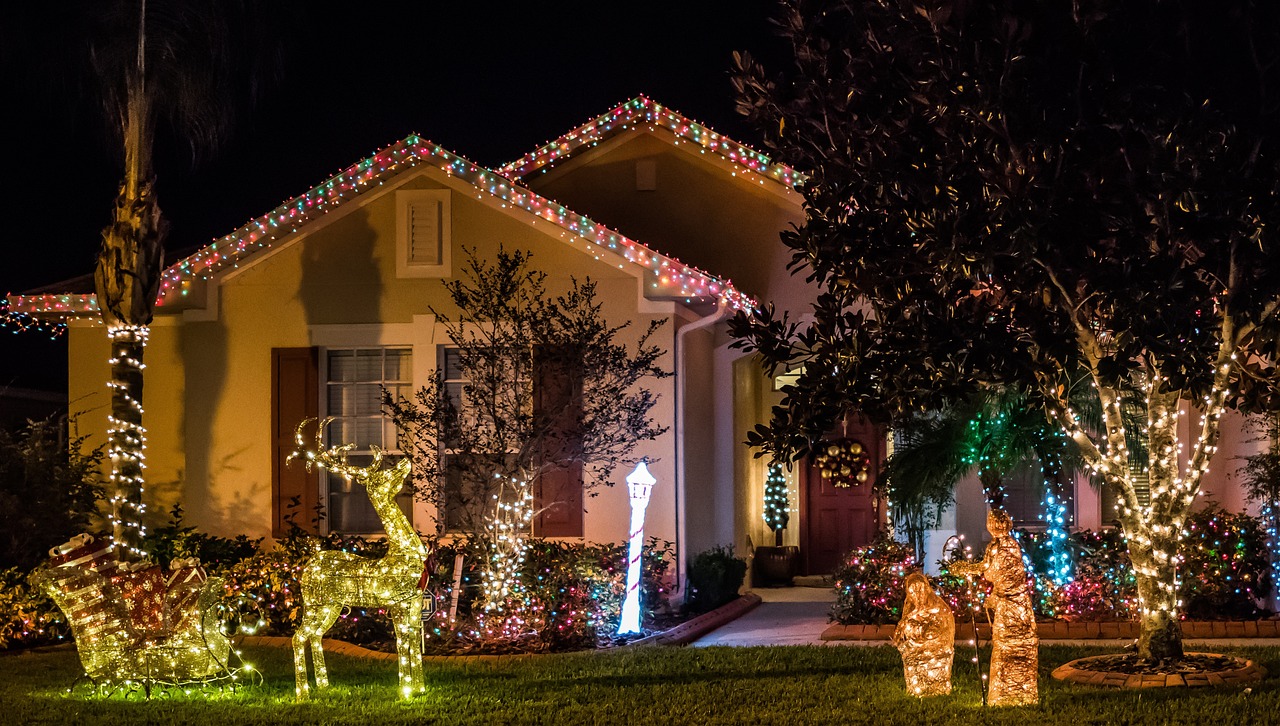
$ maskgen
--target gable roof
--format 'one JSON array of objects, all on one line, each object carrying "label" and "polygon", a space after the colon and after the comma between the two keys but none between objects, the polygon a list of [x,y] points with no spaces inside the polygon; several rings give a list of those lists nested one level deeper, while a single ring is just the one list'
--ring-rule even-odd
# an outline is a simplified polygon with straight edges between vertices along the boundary
[{"label": "gable roof", "polygon": [[654,134],[674,145],[686,143],[698,146],[703,154],[709,152],[734,165],[744,172],[755,175],[761,184],[770,179],[790,191],[805,180],[804,175],[788,166],[773,162],[768,156],[723,135],[643,95],[639,95],[536,149],[522,157],[498,168],[497,172],[515,180],[526,180],[538,173],[544,173],[566,160],[630,130],[645,128],[659,133]]},{"label": "gable roof", "polygon": [[[737,309],[755,307],[755,300],[735,289],[732,284],[654,250],[534,192],[503,175],[480,166],[413,133],[330,178],[164,269],[158,299],[158,306],[187,294],[192,281],[208,279],[221,271],[251,262],[255,253],[269,249],[311,221],[338,208],[386,182],[400,172],[419,165],[431,165],[472,186],[478,195],[521,209],[566,231],[570,241],[579,240],[603,253],[612,253],[647,270],[652,279],[645,286],[661,295],[691,299],[718,299]],[[7,311],[0,305],[0,322],[39,319],[60,319],[91,315],[97,312],[96,294],[55,293],[7,296]]]}]

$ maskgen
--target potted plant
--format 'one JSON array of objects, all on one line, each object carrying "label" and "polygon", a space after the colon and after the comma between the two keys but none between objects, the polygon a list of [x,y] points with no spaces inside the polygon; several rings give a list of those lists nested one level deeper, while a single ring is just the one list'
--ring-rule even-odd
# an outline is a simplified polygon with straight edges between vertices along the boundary
[{"label": "potted plant", "polygon": [[788,490],[786,478],[781,465],[775,462],[770,464],[765,484],[764,501],[764,518],[768,527],[774,532],[775,538],[774,546],[756,546],[754,556],[755,584],[761,586],[789,586],[797,572],[799,557],[798,546],[783,546],[783,533],[789,521]]}]

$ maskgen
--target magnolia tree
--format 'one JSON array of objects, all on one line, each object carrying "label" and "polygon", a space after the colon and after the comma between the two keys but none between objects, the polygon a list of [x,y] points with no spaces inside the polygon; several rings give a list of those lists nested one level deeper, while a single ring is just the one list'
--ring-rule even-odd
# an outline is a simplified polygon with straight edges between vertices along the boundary
[{"label": "magnolia tree", "polygon": [[[1178,2],[987,4],[880,0],[841,4],[786,0],[779,27],[793,49],[794,64],[782,75],[740,55],[735,79],[741,111],[762,127],[779,160],[806,171],[804,224],[782,237],[794,251],[794,266],[823,289],[805,326],[765,309],[733,321],[741,346],[760,352],[767,369],[804,367],[770,424],[750,433],[749,442],[776,456],[800,456],[840,416],[855,409],[883,420],[945,405],[995,385],[1018,385],[1070,437],[1084,460],[1117,495],[1142,607],[1139,650],[1141,657],[1180,658],[1178,571],[1183,525],[1217,448],[1222,412],[1276,409],[1280,242],[1280,145],[1276,95],[1280,39],[1276,10],[1233,1],[1209,9]],[[1095,393],[1102,411],[1092,423],[1070,404],[1081,391]]]},{"label": "magnolia tree", "polygon": [[[557,296],[545,290],[546,274],[530,267],[530,253],[499,251],[492,261],[477,258],[471,250],[462,276],[445,283],[456,312],[431,310],[446,327],[452,347],[435,378],[408,399],[388,396],[383,401],[403,438],[401,445],[414,461],[413,480],[417,495],[438,505],[437,527],[483,534],[497,495],[505,505],[521,499],[537,479],[563,479],[574,494],[607,484],[618,466],[630,463],[636,445],[657,438],[668,429],[656,424],[650,413],[658,398],[644,383],[671,375],[657,363],[665,352],[649,341],[665,321],[653,320],[630,346],[618,340],[631,323],[612,325],[605,321],[593,281],[572,281],[567,292]],[[582,506],[557,501],[552,488],[545,486],[537,506]]]}]

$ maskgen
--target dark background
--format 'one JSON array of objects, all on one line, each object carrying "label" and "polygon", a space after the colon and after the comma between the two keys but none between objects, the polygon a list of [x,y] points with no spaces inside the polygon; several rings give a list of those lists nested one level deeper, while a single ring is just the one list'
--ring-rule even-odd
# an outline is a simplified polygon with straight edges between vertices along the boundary
[{"label": "dark background", "polygon": [[[735,115],[729,75],[732,50],[748,50],[774,68],[784,52],[768,21],[775,4],[769,0],[708,0],[696,3],[352,3],[335,12],[297,1],[271,21],[284,53],[282,76],[216,157],[192,170],[187,148],[162,134],[157,149],[158,199],[172,227],[166,249],[184,253],[221,236],[382,147],[415,132],[485,166],[496,167],[641,93],[758,149],[758,136]],[[0,188],[5,210],[0,242],[0,293],[19,292],[90,273],[120,176],[118,145],[103,130],[97,99],[66,72],[85,44],[69,31],[78,2],[0,10],[0,39],[8,40],[0,88],[7,109],[1,131],[5,156]],[[66,391],[66,339],[0,329],[0,385]]]}]

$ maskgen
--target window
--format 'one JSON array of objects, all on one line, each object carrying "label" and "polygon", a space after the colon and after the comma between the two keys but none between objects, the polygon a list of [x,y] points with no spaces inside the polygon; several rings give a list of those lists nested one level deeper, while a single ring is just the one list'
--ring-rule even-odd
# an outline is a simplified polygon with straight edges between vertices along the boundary
[{"label": "window", "polygon": [[[1111,526],[1120,526],[1118,506],[1122,499],[1121,495],[1117,488],[1109,484],[1104,484],[1101,488],[1101,508],[1100,517],[1102,525]],[[1150,502],[1150,494],[1149,473],[1144,464],[1131,466],[1130,477],[1140,506],[1147,506]]]},{"label": "window", "polygon": [[[382,413],[381,392],[384,387],[394,396],[409,396],[411,387],[411,351],[406,348],[353,348],[326,350],[325,414],[335,419],[326,432],[326,444],[332,446],[350,443],[356,446],[348,453],[348,461],[358,467],[372,462],[372,447],[377,446],[393,458],[399,453],[396,431],[391,419]],[[321,499],[325,504],[329,531],[362,534],[381,532],[381,523],[361,486],[341,476],[326,474],[321,477]],[[401,507],[411,516],[412,493],[405,491],[400,498]]]},{"label": "window", "polygon": [[[1005,509],[1017,527],[1041,527],[1045,524],[1042,518],[1044,510],[1045,484],[1039,464],[1032,462],[1015,468],[1005,479]],[[1072,526],[1075,521],[1074,481],[1070,481],[1062,488],[1066,507],[1065,525]]]},{"label": "window", "polygon": [[449,190],[410,190],[395,192],[397,215],[397,276],[402,277],[443,277],[449,275],[451,260],[451,199]]},{"label": "window", "polygon": [[[533,484],[536,516],[532,527],[536,536],[581,537],[583,532],[582,466],[578,461],[556,462],[551,457],[563,458],[576,447],[566,439],[575,436],[572,423],[580,416],[582,401],[581,367],[564,365],[564,356],[545,355],[540,349],[535,351],[531,401],[533,420],[540,421],[545,414],[556,418],[550,423],[555,429],[546,434],[546,441],[558,442],[555,452],[547,452],[537,457],[538,479]],[[460,442],[444,440],[441,453],[441,470],[445,479],[443,507],[446,531],[463,531],[476,529],[497,489],[495,481],[484,474],[491,471],[510,470],[514,464],[512,451],[457,451]],[[446,395],[465,420],[467,375],[462,363],[461,350],[452,346],[440,346],[438,368]],[[466,425],[483,426],[489,423],[482,418]]]}]

